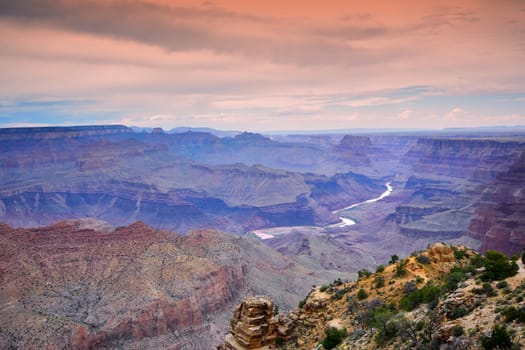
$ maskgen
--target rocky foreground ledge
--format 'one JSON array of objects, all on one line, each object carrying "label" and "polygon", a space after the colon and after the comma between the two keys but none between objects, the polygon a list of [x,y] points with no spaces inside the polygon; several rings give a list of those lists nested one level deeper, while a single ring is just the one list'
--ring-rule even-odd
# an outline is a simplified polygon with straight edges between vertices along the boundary
[{"label": "rocky foreground ledge", "polygon": [[275,315],[272,301],[266,297],[249,297],[236,307],[231,320],[231,330],[217,350],[324,349],[348,350],[354,349],[520,349],[525,345],[525,271],[522,260],[508,259],[505,255],[492,251],[483,256],[467,248],[436,243],[424,251],[417,252],[404,259],[393,256],[388,266],[379,265],[375,274],[361,269],[359,281],[345,283],[340,280],[321,286],[314,286],[306,298],[299,303],[299,308],[294,309],[286,315]]},{"label": "rocky foreground ledge", "polygon": [[284,339],[289,339],[292,331],[293,322],[291,318],[282,315],[274,316],[274,304],[267,296],[257,296],[247,298],[236,307],[231,322],[231,331],[226,337],[224,343],[218,346],[218,350],[273,349],[277,338]]}]

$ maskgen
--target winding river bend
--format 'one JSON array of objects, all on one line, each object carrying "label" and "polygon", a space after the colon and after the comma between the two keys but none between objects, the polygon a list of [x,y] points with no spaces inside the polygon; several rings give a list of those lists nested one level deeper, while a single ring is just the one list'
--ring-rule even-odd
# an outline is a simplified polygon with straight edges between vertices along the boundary
[{"label": "winding river bend", "polygon": [[315,233],[324,232],[325,228],[335,227],[339,228],[354,225],[357,223],[352,219],[339,214],[345,211],[359,206],[379,201],[390,195],[393,190],[390,182],[385,183],[386,190],[382,194],[375,198],[370,199],[339,209],[332,211],[339,216],[340,222],[338,223],[326,226],[315,226],[275,227],[250,231],[253,234],[262,240],[272,238],[279,235],[288,233],[292,230],[296,229],[300,229],[301,231]]},{"label": "winding river bend", "polygon": [[[392,193],[393,189],[390,182],[385,183],[386,190],[380,196],[357,203],[351,205],[343,208],[339,209],[333,211],[334,214],[338,214],[347,210],[355,208],[365,204],[372,203],[379,201],[390,195]],[[336,224],[331,225],[328,227],[342,227],[354,225],[357,223],[350,218],[342,216],[338,216],[341,222]]]}]

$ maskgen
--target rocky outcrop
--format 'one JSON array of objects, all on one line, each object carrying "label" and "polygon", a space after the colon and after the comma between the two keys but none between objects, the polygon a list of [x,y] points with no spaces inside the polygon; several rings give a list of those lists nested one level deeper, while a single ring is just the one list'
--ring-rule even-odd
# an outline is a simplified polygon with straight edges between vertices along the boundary
[{"label": "rocky outcrop", "polygon": [[[517,274],[498,282],[482,282],[481,270],[473,267],[482,261],[477,253],[462,246],[454,246],[438,243],[382,268],[375,273],[362,272],[360,278],[354,282],[335,281],[322,286],[313,286],[310,292],[288,316],[292,329],[291,336],[281,339],[275,344],[260,342],[261,336],[247,337],[242,331],[239,339],[244,339],[244,346],[238,343],[233,330],[226,338],[235,342],[227,350],[264,349],[289,349],[306,350],[326,348],[343,350],[358,349],[425,349],[433,347],[447,349],[482,349],[485,337],[489,336],[496,325],[505,327],[510,335],[515,348],[523,347],[525,339],[511,336],[522,331],[523,321],[517,318],[523,315],[523,276],[525,269],[520,261]],[[270,322],[260,322],[262,312],[252,313],[245,324],[239,319],[242,304],[235,310],[231,328],[243,324],[249,329],[248,333],[265,329]],[[272,302],[265,300],[266,306]],[[253,341],[251,346],[246,339]]]},{"label": "rocky outcrop", "polygon": [[274,317],[274,306],[272,300],[264,296],[257,296],[244,299],[234,310],[233,317],[230,322],[231,326],[230,332],[226,337],[224,343],[217,348],[221,350],[271,349],[278,337],[284,340],[288,338],[292,331],[293,323],[289,318],[282,316],[278,318]]},{"label": "rocky outcrop", "polygon": [[495,181],[486,187],[482,195],[480,206],[475,212],[468,229],[468,235],[482,241],[481,251],[491,250],[495,250],[503,252],[509,255],[519,253],[525,248],[525,152],[519,161],[514,164],[508,172],[497,177]]},{"label": "rocky outcrop", "polygon": [[[273,303],[270,299],[261,297],[252,297],[244,300],[241,304],[236,307],[231,323],[231,337],[227,338],[225,345],[226,349],[238,350],[245,348],[250,349],[259,348],[273,343],[277,337],[276,330],[276,321],[273,317]],[[238,347],[239,344],[243,347]]]}]

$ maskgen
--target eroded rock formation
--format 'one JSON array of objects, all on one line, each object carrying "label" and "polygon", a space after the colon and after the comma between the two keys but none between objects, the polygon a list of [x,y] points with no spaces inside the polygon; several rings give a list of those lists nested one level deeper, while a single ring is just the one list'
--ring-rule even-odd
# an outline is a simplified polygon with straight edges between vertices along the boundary
[{"label": "eroded rock formation", "polygon": [[263,296],[257,296],[244,299],[235,309],[231,321],[231,332],[226,336],[224,344],[219,346],[218,349],[225,350],[268,349],[272,349],[277,338],[287,339],[292,330],[292,321],[286,317],[282,316],[278,318],[274,317],[274,304],[270,298]]},{"label": "eroded rock formation", "polygon": [[[0,223],[0,339],[0,348],[49,349],[73,348],[80,349],[122,347],[128,349],[210,349],[222,340],[228,326],[226,312],[247,295],[264,293],[272,296],[283,311],[295,306],[311,286],[345,274],[339,271],[323,270],[322,266],[306,265],[276,252],[258,240],[229,235],[207,230],[194,231],[185,236],[153,228],[140,222],[124,227],[113,229],[109,224],[94,220],[86,219],[59,223],[46,227],[33,229],[15,228]],[[277,331],[285,325],[277,322]]]}]

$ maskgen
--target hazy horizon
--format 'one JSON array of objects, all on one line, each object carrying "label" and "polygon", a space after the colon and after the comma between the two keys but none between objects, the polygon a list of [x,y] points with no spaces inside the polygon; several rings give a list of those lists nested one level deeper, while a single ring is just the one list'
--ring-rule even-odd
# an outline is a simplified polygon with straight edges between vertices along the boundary
[{"label": "hazy horizon", "polygon": [[0,1],[0,127],[113,124],[170,129],[183,126],[261,132],[303,131],[353,129],[442,129],[525,125],[525,3],[515,0],[495,2],[485,0],[441,1],[377,1],[371,4],[355,1],[335,1],[316,2],[257,0],[248,2],[232,0],[199,1],[133,0],[90,1],[42,0]]}]

